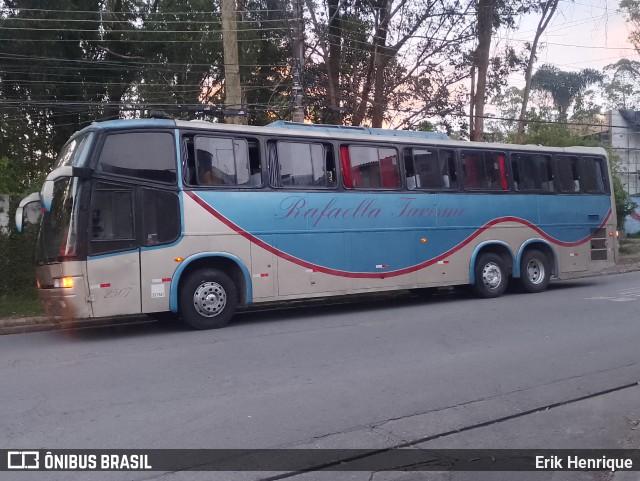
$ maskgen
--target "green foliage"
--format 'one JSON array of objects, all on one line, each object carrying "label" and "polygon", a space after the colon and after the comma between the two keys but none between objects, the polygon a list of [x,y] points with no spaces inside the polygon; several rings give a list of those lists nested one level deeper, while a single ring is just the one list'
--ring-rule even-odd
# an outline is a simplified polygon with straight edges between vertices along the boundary
[{"label": "green foliage", "polygon": [[0,296],[0,318],[29,316],[34,316],[42,314],[42,307],[40,302],[35,295],[19,294],[18,295],[4,296]]},{"label": "green foliage", "polygon": [[[4,301],[7,306],[9,301],[1,300],[7,296],[35,299],[35,281],[33,259],[38,226],[26,224],[23,233],[17,233],[14,225],[15,211],[20,201],[24,196],[32,191],[39,191],[43,178],[36,175],[31,179],[28,175],[25,164],[0,156],[0,194],[12,194],[9,198],[8,226],[0,230],[0,272],[11,274],[0,276],[0,307]],[[18,313],[24,314],[23,309],[19,308]],[[4,309],[0,308],[0,317]]]},{"label": "green foliage", "polygon": [[566,120],[569,107],[579,94],[581,94],[590,85],[602,82],[603,76],[601,72],[589,68],[576,72],[563,71],[552,65],[546,64],[539,68],[532,77],[531,87],[535,90],[548,92],[552,97],[555,105],[559,112],[559,116],[560,120]]},{"label": "green foliage", "polygon": [[613,181],[615,204],[616,206],[617,222],[618,227],[621,231],[624,227],[624,218],[634,212],[637,206],[635,202],[632,201],[628,193],[625,189],[619,175],[619,169],[620,159],[617,153],[611,149],[607,149],[612,172],[613,172]]},{"label": "green foliage", "polygon": [[607,78],[603,86],[603,94],[609,107],[613,109],[627,109],[634,110],[640,107],[640,62],[627,59],[621,59],[617,62],[605,67]]},{"label": "green foliage", "polygon": [[10,227],[0,233],[0,272],[5,273],[0,278],[0,297],[9,296],[35,297],[35,280],[33,259],[38,226],[27,224],[22,233],[18,233],[13,225],[13,221],[15,217],[15,211],[23,195],[12,195],[10,199],[10,206],[9,213]]}]

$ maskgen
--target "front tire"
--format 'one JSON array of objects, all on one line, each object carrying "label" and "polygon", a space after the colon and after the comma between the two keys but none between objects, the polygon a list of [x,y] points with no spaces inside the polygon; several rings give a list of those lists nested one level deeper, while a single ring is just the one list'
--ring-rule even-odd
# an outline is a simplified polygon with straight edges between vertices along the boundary
[{"label": "front tire", "polygon": [[546,290],[550,280],[551,271],[548,259],[543,253],[537,250],[529,250],[524,253],[521,262],[521,285],[524,292],[531,293],[537,293]]},{"label": "front tire", "polygon": [[492,253],[486,253],[480,255],[476,262],[475,269],[475,282],[473,286],[474,291],[479,297],[486,298],[493,298],[501,296],[506,290],[508,283],[508,273],[504,261],[499,255]]},{"label": "front tire", "polygon": [[195,271],[188,276],[181,288],[180,295],[180,312],[182,320],[191,327],[199,330],[221,328],[228,324],[235,312],[237,304],[237,291],[235,285],[225,273],[216,269],[206,268]]}]

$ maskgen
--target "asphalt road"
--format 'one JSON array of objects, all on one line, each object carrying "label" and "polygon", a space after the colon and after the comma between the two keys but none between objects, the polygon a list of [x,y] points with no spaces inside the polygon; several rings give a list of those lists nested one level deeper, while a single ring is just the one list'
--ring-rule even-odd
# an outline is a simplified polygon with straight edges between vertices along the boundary
[{"label": "asphalt road", "polygon": [[[640,380],[640,272],[555,283],[546,293],[531,295],[512,293],[495,300],[478,300],[460,293],[430,297],[409,297],[335,305],[319,305],[240,314],[232,325],[222,330],[199,332],[154,323],[0,336],[0,446],[8,449],[121,448],[284,448],[288,447],[379,448],[405,443],[444,441],[440,446],[461,448],[558,447],[620,447],[624,428],[606,420],[606,405],[617,411],[640,402],[636,390],[629,401],[619,397],[597,404],[602,412],[600,438],[571,435],[571,423],[561,437],[517,436],[534,411],[550,407],[560,413],[573,403],[594,403],[608,391],[629,393],[629,385]],[[247,473],[219,477],[220,473],[155,473],[29,473],[2,473],[1,479],[246,479]],[[326,479],[362,479],[354,473],[338,478],[335,473]],[[483,437],[479,433],[496,421],[495,430]],[[423,479],[397,475],[388,479]]]}]

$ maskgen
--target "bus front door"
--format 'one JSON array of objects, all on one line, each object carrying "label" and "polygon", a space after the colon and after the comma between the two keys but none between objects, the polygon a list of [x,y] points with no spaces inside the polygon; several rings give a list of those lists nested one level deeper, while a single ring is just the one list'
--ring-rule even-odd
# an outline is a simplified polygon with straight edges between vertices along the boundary
[{"label": "bus front door", "polygon": [[141,313],[140,272],[140,250],[138,246],[134,209],[136,196],[133,186],[111,182],[98,182],[93,186],[89,226],[89,250],[87,260],[87,274],[90,300],[94,317],[136,314]]}]

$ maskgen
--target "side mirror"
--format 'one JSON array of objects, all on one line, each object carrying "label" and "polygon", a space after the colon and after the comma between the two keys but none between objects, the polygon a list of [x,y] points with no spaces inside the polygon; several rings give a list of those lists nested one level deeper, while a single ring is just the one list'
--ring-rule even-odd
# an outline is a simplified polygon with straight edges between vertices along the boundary
[{"label": "side mirror", "polygon": [[40,203],[40,193],[32,193],[21,201],[17,209],[16,208],[15,219],[16,227],[18,232],[22,232],[24,226],[25,212],[25,207],[30,204],[35,203]]},{"label": "side mirror", "polygon": [[41,204],[43,209],[48,212],[50,212],[53,195],[55,181],[64,177],[69,177],[90,178],[94,169],[69,166],[64,166],[56,169],[49,173],[45,181],[41,190],[40,197]]}]

